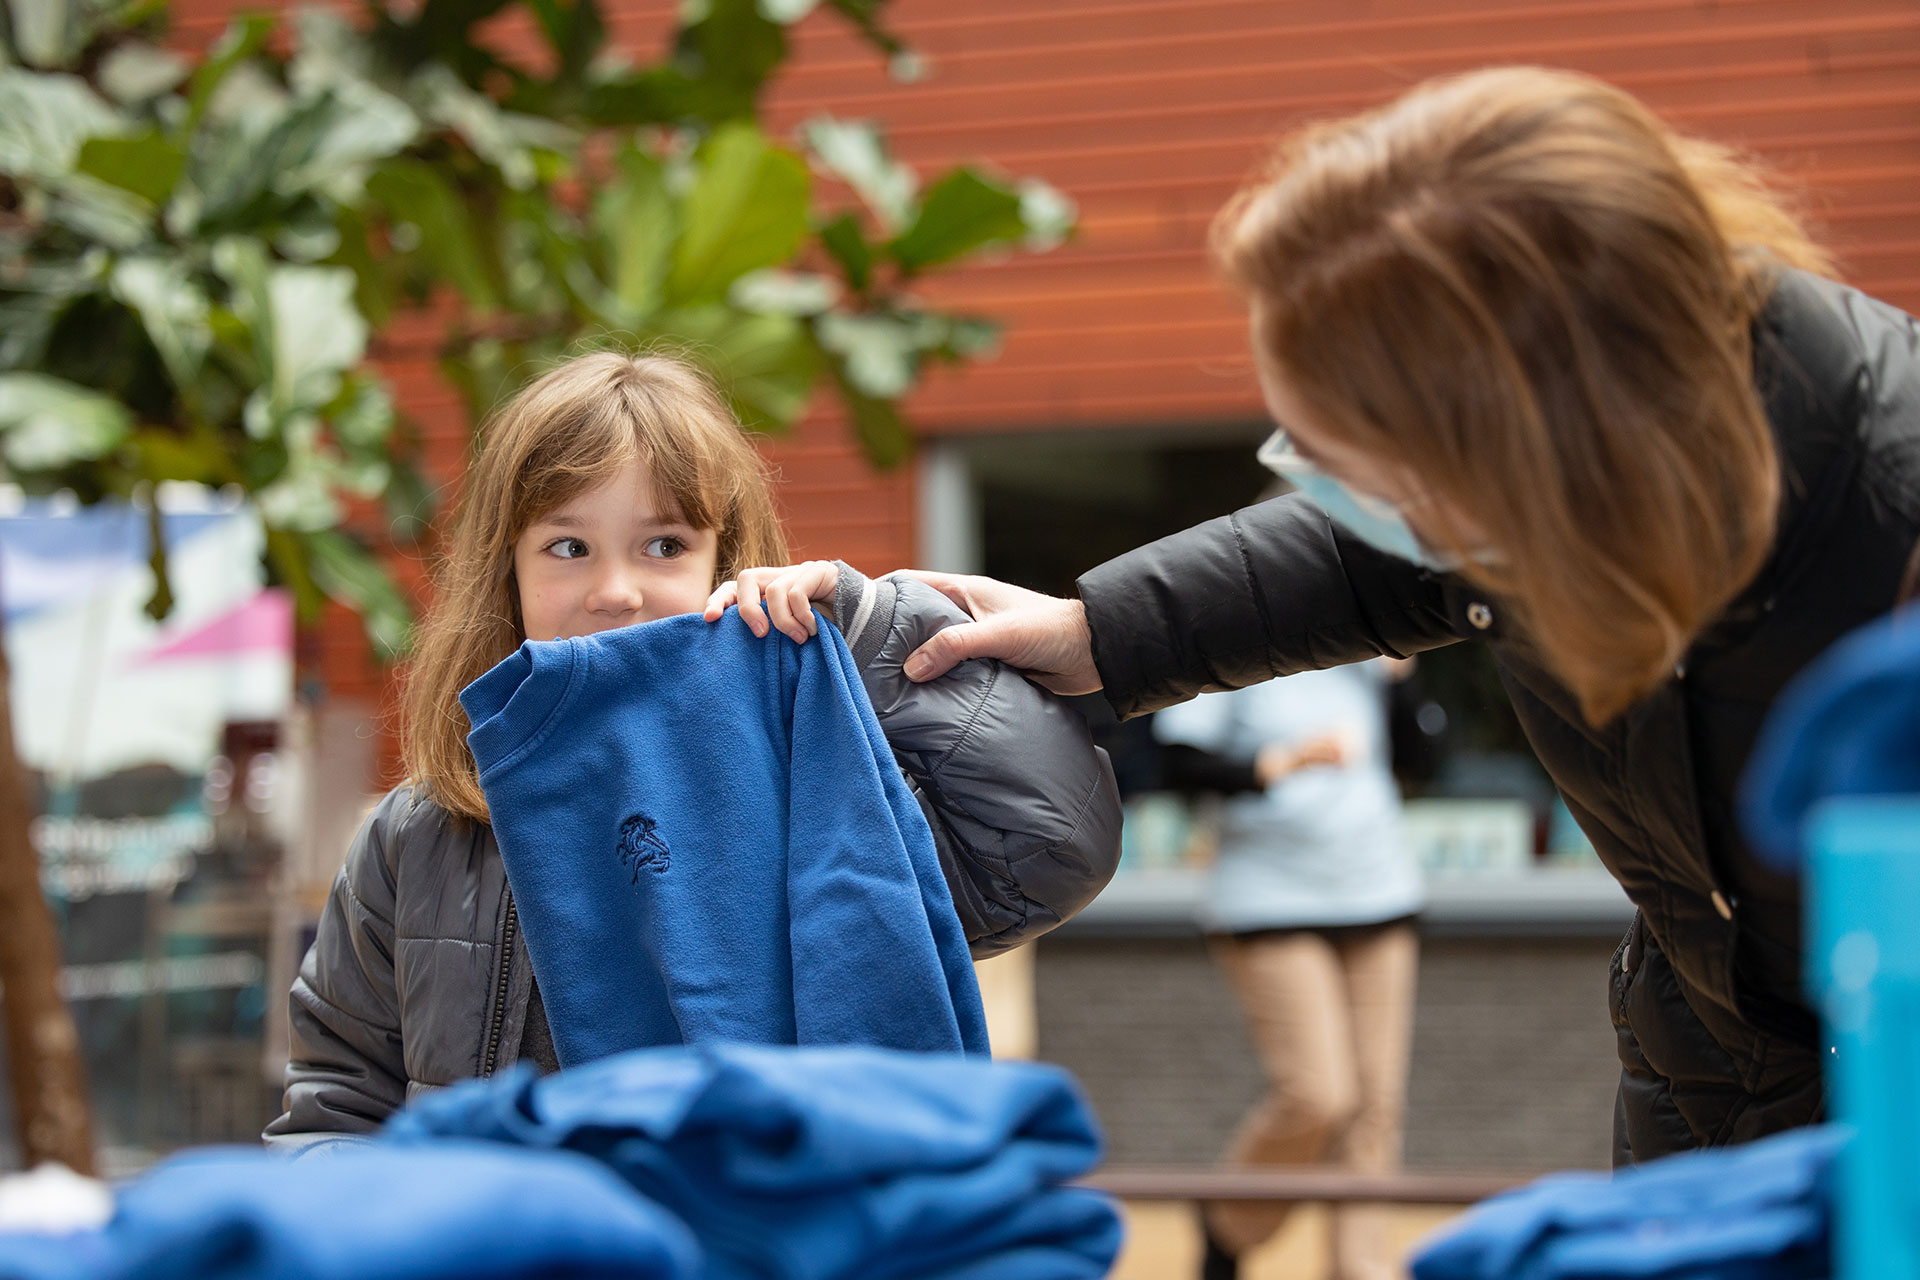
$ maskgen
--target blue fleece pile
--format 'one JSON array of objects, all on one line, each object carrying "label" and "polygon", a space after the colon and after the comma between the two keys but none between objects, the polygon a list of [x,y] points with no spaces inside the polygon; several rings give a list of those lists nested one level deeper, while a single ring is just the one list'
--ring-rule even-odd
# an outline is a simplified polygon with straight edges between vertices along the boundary
[{"label": "blue fleece pile", "polygon": [[1593,1173],[1559,1174],[1480,1205],[1420,1248],[1411,1265],[1416,1280],[1815,1280],[1831,1275],[1830,1244],[1833,1166],[1846,1137],[1843,1130],[1828,1127],[1797,1130],[1739,1147],[1689,1153],[1626,1170],[1613,1177]]},{"label": "blue fleece pile", "polygon": [[561,1065],[570,1067],[632,1048],[682,1043],[865,1044],[915,1050],[987,1052],[986,1026],[967,949],[924,817],[895,765],[842,636],[823,620],[818,638],[801,647],[778,633],[759,639],[732,610],[714,625],[689,615],[566,641],[528,642],[460,695],[473,727],[469,737]]},{"label": "blue fleece pile", "polygon": [[444,1143],[425,1150],[360,1144],[295,1162],[257,1150],[209,1149],[165,1162],[119,1191],[114,1219],[100,1230],[60,1236],[0,1233],[0,1280],[595,1280],[692,1280],[700,1274],[698,1249],[683,1226],[591,1160],[565,1153],[514,1151],[474,1143]]},{"label": "blue fleece pile", "polygon": [[1070,1076],[1053,1066],[853,1048],[797,1050],[735,1045],[639,1051],[541,1079],[528,1072],[457,1085],[423,1097],[387,1124],[384,1140],[406,1142],[475,1138],[583,1153],[604,1161],[646,1196],[682,1217],[708,1254],[703,1280],[1079,1280],[1107,1275],[1121,1239],[1113,1203],[1099,1193],[1059,1185],[1097,1162],[1100,1136]]},{"label": "blue fleece pile", "polygon": [[1808,813],[1822,800],[1842,796],[1920,793],[1920,607],[1913,607],[1867,625],[1838,642],[1798,676],[1776,702],[1753,753],[1743,785],[1742,816],[1751,842],[1778,867],[1797,868],[1803,855],[1803,834]]}]

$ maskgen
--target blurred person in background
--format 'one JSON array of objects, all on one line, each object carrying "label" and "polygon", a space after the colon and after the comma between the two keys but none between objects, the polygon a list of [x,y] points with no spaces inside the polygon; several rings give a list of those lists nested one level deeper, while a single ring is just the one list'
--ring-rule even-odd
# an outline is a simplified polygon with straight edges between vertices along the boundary
[{"label": "blurred person in background", "polygon": [[[1166,746],[1165,781],[1171,789],[1222,794],[1218,847],[1202,914],[1215,956],[1243,1007],[1269,1090],[1239,1125],[1224,1158],[1236,1165],[1334,1164],[1374,1173],[1397,1167],[1400,1151],[1418,949],[1414,916],[1423,903],[1420,876],[1401,839],[1399,794],[1389,767],[1385,692],[1389,663],[1384,660],[1299,674],[1233,691],[1207,694],[1156,714],[1153,733]],[[1239,1258],[1279,1230],[1293,1205],[1222,1202],[1206,1207],[1203,1280],[1234,1280]],[[1329,1275],[1338,1280],[1382,1280],[1396,1273],[1379,1207],[1347,1204],[1333,1214]]]},{"label": "blurred person in background", "polygon": [[963,658],[1000,657],[1061,693],[1103,690],[1122,717],[1291,673],[1474,639],[1488,645],[1529,741],[1602,860],[1638,909],[1613,961],[1607,995],[1622,1069],[1613,1125],[1617,1163],[1749,1139],[1821,1119],[1824,1105],[1818,1022],[1803,996],[1800,886],[1756,858],[1732,817],[1736,788],[1761,723],[1785,683],[1834,640],[1891,608],[1920,526],[1920,329],[1913,317],[1829,278],[1833,266],[1755,167],[1722,147],[1678,134],[1626,93],[1573,72],[1504,67],[1428,82],[1382,108],[1305,128],[1282,143],[1272,175],[1241,192],[1216,223],[1216,255],[1248,300],[1256,369],[1279,430],[1262,455],[1303,489],[1135,550],[1082,576],[1076,600],[1058,600],[986,580],[928,575],[977,619],[929,640],[906,670],[927,680]]}]

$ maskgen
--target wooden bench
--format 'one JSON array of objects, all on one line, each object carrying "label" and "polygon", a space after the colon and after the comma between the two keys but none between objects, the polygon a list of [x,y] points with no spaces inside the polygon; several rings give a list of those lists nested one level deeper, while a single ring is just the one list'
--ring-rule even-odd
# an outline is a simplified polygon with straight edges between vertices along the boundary
[{"label": "wooden bench", "polygon": [[1366,1173],[1305,1167],[1229,1168],[1214,1166],[1121,1166],[1104,1170],[1081,1183],[1123,1199],[1146,1201],[1218,1201],[1312,1203],[1358,1202],[1452,1206],[1469,1205],[1524,1184],[1529,1178],[1513,1175],[1425,1172]]}]

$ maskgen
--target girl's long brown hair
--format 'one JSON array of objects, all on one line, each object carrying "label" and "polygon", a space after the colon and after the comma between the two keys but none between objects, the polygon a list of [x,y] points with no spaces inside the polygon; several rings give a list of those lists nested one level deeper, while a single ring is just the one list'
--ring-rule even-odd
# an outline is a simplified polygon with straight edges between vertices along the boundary
[{"label": "girl's long brown hair", "polygon": [[404,680],[401,707],[402,753],[411,781],[445,809],[484,823],[489,813],[465,739],[469,726],[456,697],[462,689],[512,652],[525,638],[512,568],[514,542],[530,524],[637,458],[647,466],[657,507],[718,535],[718,581],[746,567],[787,562],[786,541],[774,508],[769,471],[705,377],[676,359],[602,352],[572,359],[523,389],[482,428],[479,453],[467,472],[449,543],[435,577],[435,593]]},{"label": "girl's long brown hair", "polygon": [[1505,598],[1526,637],[1599,725],[1662,681],[1699,631],[1756,574],[1772,544],[1780,476],[1769,429],[1752,380],[1751,326],[1783,265],[1828,271],[1831,264],[1754,167],[1727,149],[1677,134],[1629,95],[1583,75],[1533,68],[1499,68],[1426,83],[1377,111],[1304,129],[1281,144],[1271,176],[1237,195],[1215,225],[1216,256],[1252,304],[1256,356],[1333,437],[1391,468],[1473,529],[1422,526],[1422,533],[1465,557],[1477,532],[1499,557],[1470,563],[1465,576]]}]

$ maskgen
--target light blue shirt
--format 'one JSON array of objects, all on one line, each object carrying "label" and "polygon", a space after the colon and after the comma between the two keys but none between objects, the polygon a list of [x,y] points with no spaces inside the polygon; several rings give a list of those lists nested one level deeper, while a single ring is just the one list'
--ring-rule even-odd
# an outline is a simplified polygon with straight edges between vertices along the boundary
[{"label": "light blue shirt", "polygon": [[1384,691],[1385,672],[1376,662],[1301,673],[1230,692],[1207,694],[1156,714],[1153,731],[1160,741],[1191,746],[1248,763],[1270,742],[1295,747],[1331,733],[1344,739],[1349,761],[1341,766],[1312,766],[1286,776],[1265,791],[1227,797],[1221,817],[1220,846],[1202,914],[1207,929],[1226,932],[1377,923],[1417,912],[1425,901],[1419,871],[1402,842],[1399,795],[1389,767]]}]

